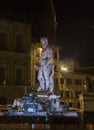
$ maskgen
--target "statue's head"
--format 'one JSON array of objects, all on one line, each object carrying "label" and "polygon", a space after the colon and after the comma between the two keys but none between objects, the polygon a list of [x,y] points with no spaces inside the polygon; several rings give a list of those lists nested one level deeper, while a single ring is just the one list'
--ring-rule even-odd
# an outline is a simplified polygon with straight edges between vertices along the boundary
[{"label": "statue's head", "polygon": [[40,38],[40,41],[43,48],[46,48],[48,44],[48,40],[47,37],[44,37]]}]

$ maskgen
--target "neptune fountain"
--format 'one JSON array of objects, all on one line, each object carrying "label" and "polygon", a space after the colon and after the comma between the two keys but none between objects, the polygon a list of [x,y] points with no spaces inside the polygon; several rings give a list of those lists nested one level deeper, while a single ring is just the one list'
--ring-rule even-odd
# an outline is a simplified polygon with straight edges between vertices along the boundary
[{"label": "neptune fountain", "polygon": [[38,74],[39,86],[36,93],[34,90],[31,93],[27,94],[26,86],[25,89],[25,93],[22,99],[15,99],[13,103],[13,108],[15,108],[15,106],[18,106],[19,109],[18,110],[19,112],[23,112],[23,114],[28,115],[41,115],[43,114],[47,116],[53,114],[57,113],[59,114],[67,110],[68,107],[65,105],[61,105],[60,102],[60,95],[55,94],[54,91],[54,81],[53,77],[54,73],[54,65],[51,63],[52,59],[52,49],[48,47],[48,39],[46,37],[40,38],[41,46],[42,44],[42,49],[40,61],[40,65]]}]

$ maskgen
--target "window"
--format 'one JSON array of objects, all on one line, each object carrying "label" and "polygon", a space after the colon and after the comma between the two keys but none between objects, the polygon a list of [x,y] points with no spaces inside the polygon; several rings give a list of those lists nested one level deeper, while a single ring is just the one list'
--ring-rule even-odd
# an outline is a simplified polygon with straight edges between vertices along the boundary
[{"label": "window", "polygon": [[16,68],[16,83],[17,85],[21,85],[22,79],[22,70],[18,68],[17,70]]},{"label": "window", "polygon": [[2,67],[0,67],[0,85],[3,85],[3,81],[5,80],[5,69]]},{"label": "window", "polygon": [[75,84],[78,85],[82,85],[82,80],[80,79],[75,79]]},{"label": "window", "polygon": [[54,59],[57,59],[57,52],[54,52]]},{"label": "window", "polygon": [[75,97],[79,97],[79,96],[81,92],[79,91],[75,91]]},{"label": "window", "polygon": [[72,107],[75,108],[76,104],[74,103],[72,103]]},{"label": "window", "polygon": [[60,78],[60,83],[63,84],[64,84],[64,78]]},{"label": "window", "polygon": [[69,107],[72,107],[72,103],[69,103]]},{"label": "window", "polygon": [[77,108],[80,108],[80,103],[77,103]]},{"label": "window", "polygon": [[66,91],[66,97],[70,97],[70,91]]},{"label": "window", "polygon": [[67,77],[66,82],[68,85],[72,85],[72,79],[68,78]]},{"label": "window", "polygon": [[23,45],[22,40],[22,36],[18,35],[16,37],[16,51],[18,52],[22,52],[23,50],[23,48],[22,43]]},{"label": "window", "polygon": [[6,49],[6,34],[2,33],[0,33],[0,50],[1,50],[4,49],[2,50]]}]

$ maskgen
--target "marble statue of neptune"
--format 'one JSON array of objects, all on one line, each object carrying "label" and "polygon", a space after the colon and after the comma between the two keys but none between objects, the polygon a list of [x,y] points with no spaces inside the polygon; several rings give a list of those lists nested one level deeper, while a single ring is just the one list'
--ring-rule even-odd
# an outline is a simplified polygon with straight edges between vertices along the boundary
[{"label": "marble statue of neptune", "polygon": [[49,93],[53,92],[54,86],[53,73],[54,75],[54,65],[51,64],[52,56],[52,49],[48,47],[48,39],[45,37],[41,38],[40,37],[40,41],[43,49],[42,50],[41,55],[40,66],[38,74],[38,78],[40,85],[38,89],[39,92],[45,92]]}]

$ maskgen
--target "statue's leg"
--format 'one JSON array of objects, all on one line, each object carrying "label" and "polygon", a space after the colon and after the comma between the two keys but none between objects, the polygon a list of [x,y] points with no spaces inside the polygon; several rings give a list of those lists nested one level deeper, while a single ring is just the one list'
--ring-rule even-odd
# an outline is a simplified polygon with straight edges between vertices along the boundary
[{"label": "statue's leg", "polygon": [[44,80],[43,73],[40,69],[38,75],[38,80],[40,84],[39,89],[38,87],[38,91],[44,91]]},{"label": "statue's leg", "polygon": [[49,88],[49,92],[53,92],[54,86],[54,82],[53,77],[50,77],[50,83]]},{"label": "statue's leg", "polygon": [[45,70],[44,69],[44,74],[46,87],[46,91],[50,90],[49,89],[50,81],[50,68],[49,68]]},{"label": "statue's leg", "polygon": [[49,88],[49,92],[53,92],[54,86],[54,81],[53,77],[54,71],[54,66],[52,64],[50,67],[50,81],[49,85],[50,83]]}]

